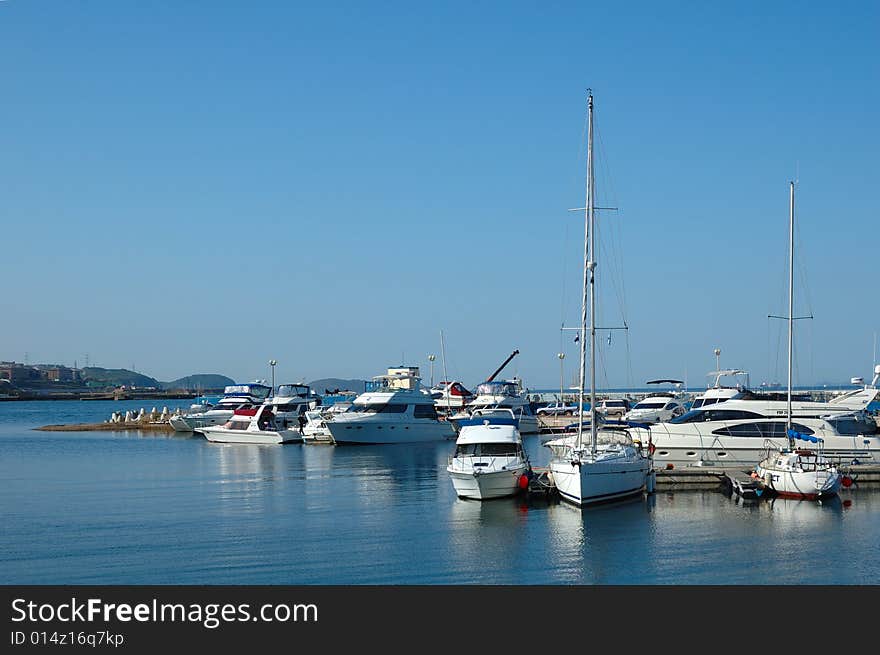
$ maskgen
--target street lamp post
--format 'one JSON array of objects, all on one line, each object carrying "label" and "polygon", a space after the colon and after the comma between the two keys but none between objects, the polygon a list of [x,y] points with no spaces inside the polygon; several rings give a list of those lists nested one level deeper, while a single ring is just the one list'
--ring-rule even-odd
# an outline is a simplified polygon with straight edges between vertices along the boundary
[{"label": "street lamp post", "polygon": [[271,368],[272,395],[274,395],[275,389],[275,368],[277,361],[273,359],[269,360],[269,364]]},{"label": "street lamp post", "polygon": [[434,354],[429,354],[428,359],[430,363],[430,384],[432,388],[434,386],[433,369],[433,362],[434,362],[436,358]]},{"label": "street lamp post", "polygon": [[557,356],[560,362],[560,402],[564,402],[563,393],[564,382],[563,367],[563,361],[566,355],[562,352],[558,352]]}]

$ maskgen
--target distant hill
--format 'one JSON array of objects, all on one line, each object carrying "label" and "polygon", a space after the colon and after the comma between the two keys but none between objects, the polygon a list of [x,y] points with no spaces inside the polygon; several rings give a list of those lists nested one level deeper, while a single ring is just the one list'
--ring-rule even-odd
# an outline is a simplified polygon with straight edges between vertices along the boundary
[{"label": "distant hill", "polygon": [[166,389],[207,390],[216,390],[221,391],[224,387],[235,384],[234,380],[225,376],[217,374],[194,374],[169,382],[162,383],[162,387]]},{"label": "distant hill", "polygon": [[98,367],[89,367],[81,369],[81,374],[84,381],[90,386],[117,387],[124,385],[128,387],[134,386],[139,388],[152,387],[158,389],[164,388],[162,383],[151,377],[144,375],[125,369],[106,369]]},{"label": "distant hill", "polygon": [[307,383],[314,391],[320,395],[325,395],[327,390],[334,391],[337,389],[344,391],[348,390],[363,394],[366,385],[365,381],[361,380],[330,378],[324,378]]}]

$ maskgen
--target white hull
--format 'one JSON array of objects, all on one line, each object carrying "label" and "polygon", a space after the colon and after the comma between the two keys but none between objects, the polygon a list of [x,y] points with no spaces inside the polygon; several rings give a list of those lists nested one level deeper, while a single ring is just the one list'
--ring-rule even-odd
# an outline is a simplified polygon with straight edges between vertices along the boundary
[{"label": "white hull", "polygon": [[310,430],[305,427],[302,438],[304,443],[326,443],[330,444],[334,443],[333,437],[327,429],[317,430]]},{"label": "white hull", "polygon": [[206,427],[198,430],[209,441],[219,443],[269,444],[293,443],[302,442],[303,438],[298,430],[291,430],[273,431],[237,430],[218,427]]},{"label": "white hull", "polygon": [[755,468],[756,475],[772,493],[779,496],[793,498],[804,498],[812,500],[833,496],[837,493],[842,482],[842,475],[824,455],[807,449],[791,451],[782,451],[778,453],[769,453]]},{"label": "white hull", "polygon": [[499,471],[475,475],[473,474],[450,472],[451,477],[456,494],[462,498],[482,500],[506,497],[514,495],[520,491],[518,484],[520,476],[527,470],[523,468],[513,471]]},{"label": "white hull", "polygon": [[[676,424],[657,424],[650,430],[650,437],[656,449],[653,456],[655,468],[662,469],[671,463],[675,466],[694,465],[725,467],[752,467],[766,455],[768,445],[774,449],[787,448],[788,442],[784,435],[772,439],[715,435],[708,429],[704,435],[697,426],[695,434],[685,434],[674,431]],[[816,436],[824,439],[824,456],[835,462],[848,464],[855,460],[861,463],[880,463],[880,438],[876,435],[865,435],[843,436],[817,431]],[[647,443],[648,435],[646,431],[642,435],[642,442]],[[644,431],[633,429],[634,435]]]},{"label": "white hull", "polygon": [[826,472],[798,472],[759,468],[758,472],[764,481],[766,487],[778,495],[783,497],[811,499],[823,498],[835,495],[840,487],[840,475],[832,475]]},{"label": "white hull", "polygon": [[578,465],[565,458],[551,460],[550,470],[557,489],[564,500],[582,506],[606,502],[635,495],[643,491],[651,468],[648,459],[640,458],[635,460],[628,458],[592,461],[586,459]]},{"label": "white hull", "polygon": [[451,426],[445,422],[415,419],[410,421],[381,421],[377,420],[345,421],[332,420],[326,423],[334,441],[338,444],[388,444],[437,441],[453,439],[455,434]]},{"label": "white hull", "polygon": [[528,469],[526,462],[520,462],[505,469],[486,472],[462,470],[467,467],[456,466],[456,461],[446,469],[450,474],[456,494],[462,498],[482,500],[512,496],[520,492],[519,479]]},{"label": "white hull", "polygon": [[214,414],[209,416],[199,415],[184,415],[171,417],[168,422],[176,431],[185,432],[192,432],[201,428],[206,427],[223,424],[229,420],[233,414],[232,410],[219,414]]}]

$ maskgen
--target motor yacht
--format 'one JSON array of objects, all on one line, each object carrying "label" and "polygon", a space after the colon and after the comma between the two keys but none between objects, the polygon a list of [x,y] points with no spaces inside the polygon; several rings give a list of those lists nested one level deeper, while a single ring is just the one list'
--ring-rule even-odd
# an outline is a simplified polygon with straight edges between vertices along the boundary
[{"label": "motor yacht", "polygon": [[749,387],[749,373],[741,369],[720,369],[707,374],[714,377],[714,382],[708,385],[706,391],[695,397],[689,409],[697,409],[705,405],[709,405],[740,397]]},{"label": "motor yacht", "polygon": [[335,443],[327,425],[328,421],[338,414],[348,411],[352,403],[348,401],[341,401],[328,406],[324,406],[305,412],[306,423],[302,430],[303,434],[304,443]]},{"label": "motor yacht", "polygon": [[364,393],[356,397],[347,411],[337,414],[326,420],[326,426],[336,444],[387,444],[444,440],[455,438],[455,433],[449,422],[439,420],[433,397],[420,387],[419,367],[388,367],[386,375],[375,376]]},{"label": "motor yacht", "polygon": [[198,427],[195,431],[204,435],[208,441],[222,443],[276,444],[302,442],[303,437],[298,428],[284,428],[276,424],[276,420],[271,403],[267,402],[258,407],[250,408],[241,408],[234,410],[233,416],[225,423],[221,425],[206,426]]},{"label": "motor yacht", "polygon": [[[734,399],[694,409],[675,419],[651,426],[650,435],[656,448],[654,463],[657,467],[688,465],[709,466],[752,466],[764,456],[766,450],[765,439],[772,448],[784,448],[787,444],[786,429],[786,401],[782,399],[761,399],[753,396]],[[792,398],[792,430],[823,439],[825,456],[839,462],[880,463],[880,437],[875,419],[865,410],[847,410],[832,402],[822,403],[811,400]],[[648,432],[641,428],[633,428],[645,440]]]},{"label": "motor yacht", "polygon": [[320,405],[321,399],[309,386],[303,383],[296,384],[283,384],[278,386],[268,400],[271,405],[277,424],[284,428],[290,427],[299,428],[299,416],[304,416],[308,410],[313,410]]},{"label": "motor yacht", "polygon": [[481,500],[511,496],[522,490],[523,484],[521,480],[530,471],[529,461],[524,452],[518,422],[512,410],[492,410],[475,410],[471,418],[461,420],[455,451],[447,467],[458,497]]},{"label": "motor yacht", "polygon": [[447,415],[461,410],[475,398],[474,394],[470,391],[459,381],[442,381],[430,388],[430,392],[433,397],[437,411]]},{"label": "motor yacht", "polygon": [[263,403],[271,391],[271,387],[260,383],[246,383],[248,384],[231,385],[224,387],[224,394],[213,406],[207,407],[203,405],[191,409],[187,413],[170,417],[168,422],[176,431],[191,432],[199,428],[204,427],[223,424],[231,418],[235,409],[250,407],[255,407]]},{"label": "motor yacht", "polygon": [[[455,429],[459,431],[462,420],[468,420],[476,410],[483,410],[483,416],[488,415],[485,410],[512,410],[518,421],[520,435],[537,434],[539,430],[538,420],[519,378],[515,378],[508,380],[495,380],[481,383],[476,388],[476,396],[463,410],[452,415],[448,419]],[[499,416],[505,416],[507,412],[499,411]]]},{"label": "motor yacht", "polygon": [[639,401],[621,417],[623,421],[632,421],[650,424],[667,421],[682,415],[687,411],[685,395],[681,393],[680,388],[683,382],[679,380],[649,380],[646,384],[654,384],[669,383],[675,385],[678,391],[658,392]]}]

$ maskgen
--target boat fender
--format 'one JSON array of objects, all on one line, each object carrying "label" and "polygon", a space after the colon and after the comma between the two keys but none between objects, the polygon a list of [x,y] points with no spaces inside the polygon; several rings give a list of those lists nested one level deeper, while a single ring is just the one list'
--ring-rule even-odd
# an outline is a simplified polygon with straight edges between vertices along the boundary
[{"label": "boat fender", "polygon": [[764,473],[764,483],[769,486],[772,482],[772,473],[768,471]]},{"label": "boat fender", "polygon": [[843,487],[848,488],[853,485],[853,480],[850,476],[844,475],[841,480],[841,483]]},{"label": "boat fender", "polygon": [[524,490],[528,488],[529,484],[529,478],[527,474],[521,474],[518,480],[518,485],[519,489]]}]

